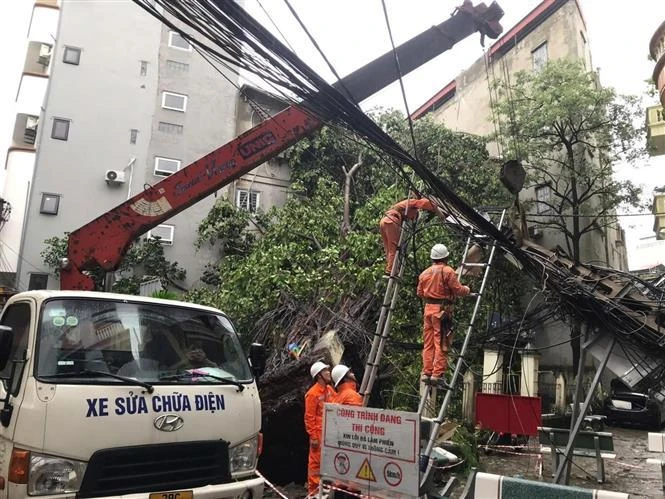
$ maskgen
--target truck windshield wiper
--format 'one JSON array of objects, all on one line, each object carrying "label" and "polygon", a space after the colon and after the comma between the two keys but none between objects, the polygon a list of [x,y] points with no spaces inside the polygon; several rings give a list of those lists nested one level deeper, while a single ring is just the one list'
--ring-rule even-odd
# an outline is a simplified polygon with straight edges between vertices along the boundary
[{"label": "truck windshield wiper", "polygon": [[88,369],[83,369],[74,372],[66,373],[57,373],[49,375],[38,376],[44,378],[63,378],[81,376],[88,376],[92,375],[97,376],[104,376],[109,377],[123,381],[129,384],[137,385],[143,387],[151,395],[154,391],[154,387],[149,383],[132,378],[119,375],[108,372]]},{"label": "truck windshield wiper", "polygon": [[244,384],[237,381],[222,377],[218,376],[194,369],[195,370],[181,372],[179,373],[164,375],[159,377],[160,381],[173,380],[177,380],[186,378],[191,377],[207,377],[213,379],[222,383],[223,384],[236,386],[238,388],[237,392],[242,392],[245,388]]}]

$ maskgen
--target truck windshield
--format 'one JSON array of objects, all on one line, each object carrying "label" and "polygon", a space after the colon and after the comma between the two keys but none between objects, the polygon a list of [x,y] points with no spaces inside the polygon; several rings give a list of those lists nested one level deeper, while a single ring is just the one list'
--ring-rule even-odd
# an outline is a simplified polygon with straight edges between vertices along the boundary
[{"label": "truck windshield", "polygon": [[[223,315],[199,309],[148,303],[85,299],[54,299],[45,303],[42,312],[38,343],[36,376],[45,380],[52,379],[62,383],[70,379],[77,383],[123,383],[122,379],[100,374],[107,373],[152,384],[223,384],[252,381],[252,375],[231,322]],[[100,376],[90,376],[91,371],[99,372]]]}]

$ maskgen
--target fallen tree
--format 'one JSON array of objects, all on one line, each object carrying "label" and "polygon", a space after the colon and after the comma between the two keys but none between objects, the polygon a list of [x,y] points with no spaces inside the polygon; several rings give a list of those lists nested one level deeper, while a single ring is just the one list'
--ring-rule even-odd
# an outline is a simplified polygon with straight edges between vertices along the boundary
[{"label": "fallen tree", "polygon": [[332,306],[314,302],[304,306],[288,295],[282,294],[276,307],[259,319],[254,340],[265,344],[269,353],[266,373],[259,379],[259,388],[262,404],[262,429],[264,436],[264,447],[259,466],[264,474],[280,485],[292,482],[303,483],[306,479],[306,467],[308,443],[303,420],[305,391],[313,384],[309,374],[309,366],[316,360],[322,359],[332,365],[343,361],[357,373],[362,373],[365,358],[370,346],[372,321],[378,306],[376,298],[371,292],[355,297],[345,297]]}]

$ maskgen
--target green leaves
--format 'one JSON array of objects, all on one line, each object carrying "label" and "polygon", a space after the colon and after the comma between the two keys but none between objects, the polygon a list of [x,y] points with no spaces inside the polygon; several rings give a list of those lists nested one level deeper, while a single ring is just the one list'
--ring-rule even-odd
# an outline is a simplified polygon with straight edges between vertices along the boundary
[{"label": "green leaves", "polygon": [[[285,206],[272,210],[261,219],[262,232],[242,254],[225,254],[218,264],[209,269],[207,282],[214,283],[213,288],[190,291],[188,299],[220,308],[230,315],[246,339],[253,337],[254,324],[262,317],[268,317],[286,294],[305,309],[315,303],[335,310],[340,302],[373,292],[380,304],[387,282],[381,278],[385,263],[378,225],[382,216],[391,205],[407,196],[409,187],[396,172],[403,165],[394,165],[349,133],[335,128],[324,128],[321,132],[296,144],[288,152],[292,182],[290,196]],[[417,155],[461,195],[475,205],[506,205],[511,198],[498,179],[500,165],[489,160],[484,140],[467,134],[456,133],[426,118],[415,123]],[[432,244],[443,241],[451,250],[455,264],[461,257],[465,242],[442,226],[438,217],[422,216],[416,228],[416,234],[410,242],[408,258],[397,307],[393,316],[391,338],[408,343],[421,342],[422,304],[415,294],[418,275],[430,264],[429,254]],[[399,395],[411,391],[420,369],[418,352],[405,352],[388,348],[386,365],[397,366],[397,373],[390,382],[393,406],[414,408],[418,398]],[[203,222],[198,234],[205,243],[242,240],[249,229],[232,209],[220,203]],[[374,118],[398,140],[412,150],[408,123],[402,114],[390,111],[377,113]],[[345,175],[358,161],[362,155],[362,165],[352,177],[350,207],[350,231],[342,238]],[[511,286],[518,281],[512,276],[496,294],[508,310],[519,295]],[[459,305],[459,320],[462,324],[470,312],[471,302]],[[368,335],[373,331],[379,310],[375,315],[369,314],[364,328]],[[486,306],[490,312],[497,303],[488,299]],[[316,335],[322,331],[298,331],[303,335]]]},{"label": "green leaves", "polygon": [[[521,159],[524,163],[528,173],[526,190],[519,196],[532,210],[528,221],[564,234],[569,253],[577,262],[581,257],[581,238],[599,228],[616,226],[615,210],[621,204],[636,205],[640,190],[631,181],[617,181],[614,177],[614,166],[620,162],[633,164],[645,155],[643,120],[638,98],[631,96],[618,96],[612,88],[601,88],[595,73],[586,71],[581,62],[566,60],[549,61],[540,72],[519,72],[513,82],[498,82],[496,88],[500,97],[493,110],[500,120],[503,133],[493,138],[503,145],[506,156]],[[548,187],[538,201],[533,189]],[[551,216],[546,217],[538,216],[537,209]]]},{"label": "green leaves", "polygon": [[[112,291],[120,293],[139,295],[140,284],[156,278],[161,281],[162,286],[167,287],[186,278],[186,270],[179,266],[177,262],[171,262],[165,258],[163,245],[155,238],[135,242],[123,259],[117,271],[118,278],[114,281]],[[55,275],[59,275],[60,263],[67,253],[68,232],[62,237],[55,236],[44,241],[45,247],[40,254],[45,265],[49,267]],[[98,290],[103,286],[105,274],[104,269],[98,268],[92,271],[92,276]]]}]

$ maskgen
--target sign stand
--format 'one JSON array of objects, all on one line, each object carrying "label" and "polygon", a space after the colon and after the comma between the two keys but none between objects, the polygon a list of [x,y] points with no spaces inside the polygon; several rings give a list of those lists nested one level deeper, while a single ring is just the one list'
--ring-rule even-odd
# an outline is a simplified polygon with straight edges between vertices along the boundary
[{"label": "sign stand", "polygon": [[324,409],[324,418],[321,466],[321,477],[343,487],[345,486],[361,491],[374,497],[418,497],[419,486],[420,420],[418,413],[331,404],[325,404]]}]

